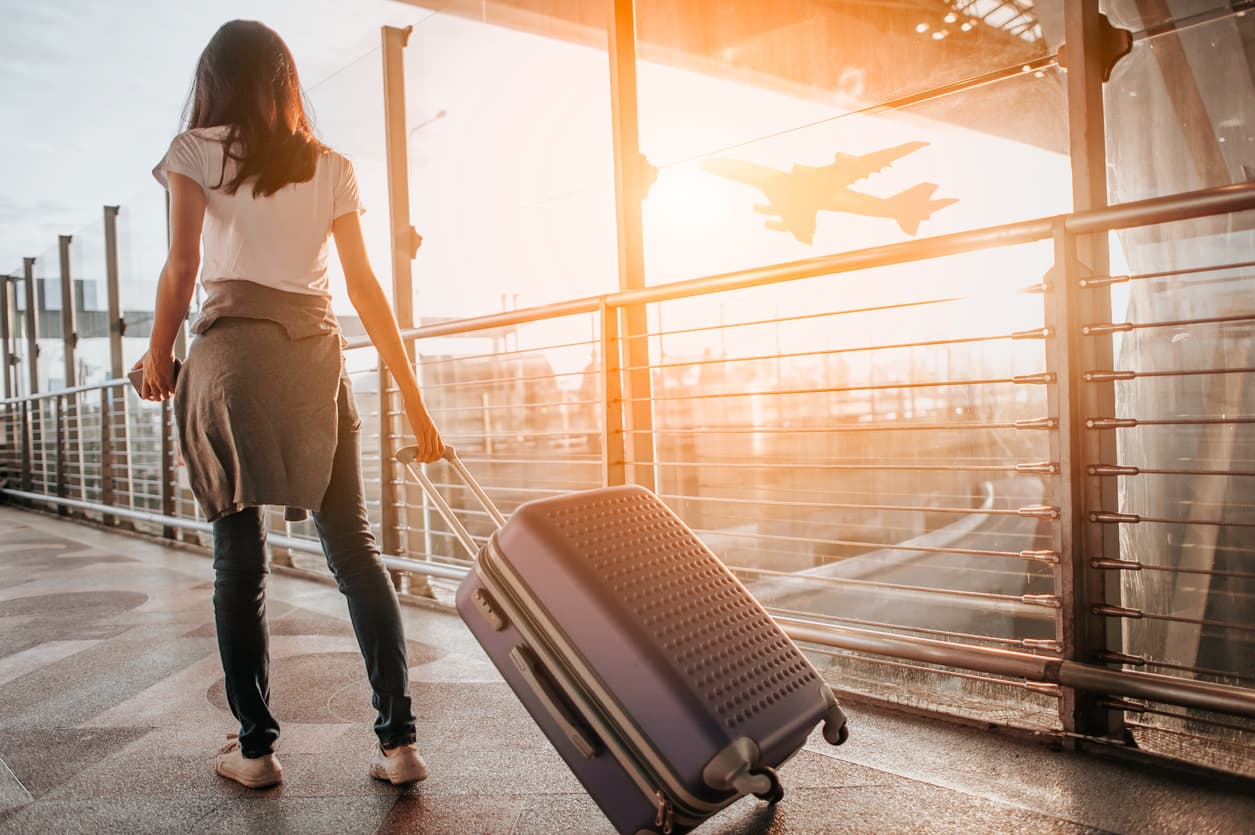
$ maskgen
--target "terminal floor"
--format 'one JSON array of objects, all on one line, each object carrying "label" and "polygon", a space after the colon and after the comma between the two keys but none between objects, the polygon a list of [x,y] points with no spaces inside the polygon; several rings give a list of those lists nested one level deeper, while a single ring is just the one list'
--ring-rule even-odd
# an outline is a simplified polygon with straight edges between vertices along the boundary
[{"label": "terminal floor", "polygon": [[[403,789],[376,782],[365,771],[372,744],[370,694],[342,599],[334,587],[293,576],[271,575],[268,602],[272,638],[273,704],[284,729],[279,748],[287,781],[275,790],[249,791],[214,775],[212,759],[234,725],[225,704],[212,620],[210,563],[203,555],[7,507],[0,507],[0,833],[209,832],[601,833],[613,831],[527,717],[455,615],[417,606],[404,607],[420,742],[432,771],[428,781]],[[817,737],[782,770],[787,796],[774,810],[751,798],[737,802],[699,830],[712,833],[1077,832],[1255,833],[1255,798],[1232,785],[1216,785],[1166,769],[1126,764],[901,713],[851,707],[852,740],[835,750]]]}]

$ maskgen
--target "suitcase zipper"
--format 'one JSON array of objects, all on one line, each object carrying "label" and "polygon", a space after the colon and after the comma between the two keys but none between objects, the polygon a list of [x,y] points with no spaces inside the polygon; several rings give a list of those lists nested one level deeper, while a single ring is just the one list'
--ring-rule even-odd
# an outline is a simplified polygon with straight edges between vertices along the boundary
[{"label": "suitcase zipper", "polygon": [[662,790],[655,791],[655,800],[658,807],[658,812],[655,822],[655,826],[659,827],[665,835],[671,835],[673,830],[674,816],[674,811],[672,803]]},{"label": "suitcase zipper", "polygon": [[[628,737],[636,734],[625,733],[619,741],[598,729],[607,747],[612,750],[617,746],[612,743],[622,741],[631,766],[620,756],[615,758],[630,772],[635,772],[633,779],[658,809],[658,826],[673,829],[677,810],[694,825],[739,798],[735,795],[723,804],[708,804],[698,799],[678,796],[672,784],[649,766],[650,758],[641,751],[635,740]],[[526,606],[512,586],[503,581],[502,573],[510,570],[508,565],[501,561],[495,546],[495,536],[480,552],[478,562],[485,585],[507,611],[507,616],[537,652],[543,655],[556,655],[549,647],[546,639],[532,633],[526,626],[529,622],[527,618],[518,616],[520,611],[530,612],[536,609]],[[603,726],[624,725],[601,715],[594,707],[594,711]],[[514,576],[515,586],[523,587],[522,583]],[[560,669],[558,665],[550,663],[551,668]]]}]

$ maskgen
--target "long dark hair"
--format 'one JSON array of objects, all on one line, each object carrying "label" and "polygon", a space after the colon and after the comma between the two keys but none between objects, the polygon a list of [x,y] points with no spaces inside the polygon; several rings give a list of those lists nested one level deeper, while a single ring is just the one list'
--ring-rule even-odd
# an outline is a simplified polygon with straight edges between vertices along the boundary
[{"label": "long dark hair", "polygon": [[[233,195],[245,181],[253,179],[253,196],[270,196],[288,184],[309,181],[314,175],[318,158],[327,148],[314,137],[311,123],[305,112],[296,66],[288,46],[274,30],[256,21],[233,20],[220,27],[211,39],[199,59],[187,109],[187,128],[228,127],[218,187]],[[226,181],[227,159],[235,160],[239,165],[231,181]]]}]

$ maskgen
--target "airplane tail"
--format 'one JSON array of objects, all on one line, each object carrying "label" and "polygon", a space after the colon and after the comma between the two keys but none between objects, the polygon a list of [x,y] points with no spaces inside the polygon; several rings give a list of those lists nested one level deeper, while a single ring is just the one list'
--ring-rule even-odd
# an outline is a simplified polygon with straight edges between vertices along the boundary
[{"label": "airplane tail", "polygon": [[886,199],[890,205],[890,216],[894,218],[905,233],[913,236],[917,234],[920,223],[930,218],[933,213],[958,201],[957,198],[931,199],[938,186],[931,183],[922,183]]}]

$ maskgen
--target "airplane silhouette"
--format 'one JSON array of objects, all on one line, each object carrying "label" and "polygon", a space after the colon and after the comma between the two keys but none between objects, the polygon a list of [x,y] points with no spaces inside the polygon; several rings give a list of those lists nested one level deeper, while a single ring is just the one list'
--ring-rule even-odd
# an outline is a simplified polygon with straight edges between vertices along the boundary
[{"label": "airplane silhouette", "polygon": [[761,214],[778,217],[765,221],[766,228],[790,233],[800,242],[811,245],[816,228],[818,211],[825,210],[894,219],[907,235],[916,235],[921,222],[940,209],[957,202],[956,198],[931,199],[937,184],[922,183],[885,199],[851,190],[850,185],[886,168],[898,159],[928,145],[920,140],[860,155],[836,153],[832,164],[817,167],[795,164],[790,173],[743,161],[718,158],[704,161],[701,166],[710,173],[753,186],[764,193],[770,203],[754,205],[754,210]]}]

